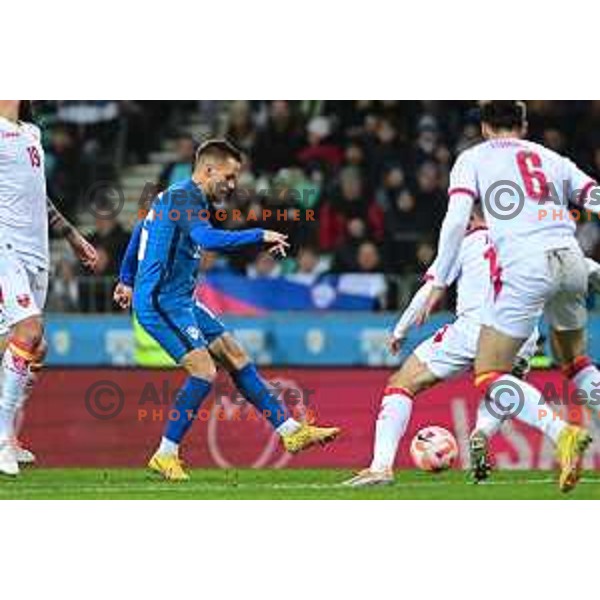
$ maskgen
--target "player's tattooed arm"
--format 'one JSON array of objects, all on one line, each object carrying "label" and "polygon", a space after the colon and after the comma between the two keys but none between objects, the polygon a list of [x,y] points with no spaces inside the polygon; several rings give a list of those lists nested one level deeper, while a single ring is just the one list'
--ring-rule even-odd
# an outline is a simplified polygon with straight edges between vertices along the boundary
[{"label": "player's tattooed arm", "polygon": [[96,268],[98,261],[98,256],[96,250],[85,238],[74,225],[71,224],[58,209],[51,199],[47,197],[47,203],[49,224],[52,231],[56,236],[66,239],[74,252],[84,266],[92,270]]}]

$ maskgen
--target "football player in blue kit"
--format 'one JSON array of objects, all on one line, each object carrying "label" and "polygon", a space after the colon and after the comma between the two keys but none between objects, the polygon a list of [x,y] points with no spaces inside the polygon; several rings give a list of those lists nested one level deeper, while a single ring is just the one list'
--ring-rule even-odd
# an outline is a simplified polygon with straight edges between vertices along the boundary
[{"label": "football player in blue kit", "polygon": [[285,255],[288,246],[287,236],[279,232],[257,228],[238,231],[226,231],[212,227],[209,217],[212,204],[222,202],[235,190],[243,159],[238,149],[226,140],[214,139],[201,144],[197,152],[192,177],[184,182],[175,184],[155,198],[145,219],[136,226],[122,264],[119,283],[115,290],[115,301],[125,309],[132,303],[134,314],[140,324],[187,373],[188,377],[176,398],[171,417],[165,427],[160,445],[147,465],[168,480],[180,481],[188,479],[179,456],[179,446],[194,420],[202,401],[208,396],[216,374],[216,362],[225,368],[244,397],[268,420],[279,435],[286,450],[295,453],[315,444],[324,444],[336,438],[340,429],[333,427],[320,427],[294,419],[286,408],[269,389],[246,353],[220,320],[194,297],[201,251],[229,251],[247,245],[266,245],[271,253]]}]

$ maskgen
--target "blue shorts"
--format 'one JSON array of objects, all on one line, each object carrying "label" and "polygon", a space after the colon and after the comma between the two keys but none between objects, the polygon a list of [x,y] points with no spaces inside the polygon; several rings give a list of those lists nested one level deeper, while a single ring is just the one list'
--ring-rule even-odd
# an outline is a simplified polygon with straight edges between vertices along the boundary
[{"label": "blue shorts", "polygon": [[195,349],[205,348],[226,331],[224,324],[213,312],[198,301],[191,300],[185,304],[179,303],[175,304],[159,297],[150,304],[134,309],[135,315],[139,323],[149,335],[153,337],[160,345],[178,364],[184,356]]}]

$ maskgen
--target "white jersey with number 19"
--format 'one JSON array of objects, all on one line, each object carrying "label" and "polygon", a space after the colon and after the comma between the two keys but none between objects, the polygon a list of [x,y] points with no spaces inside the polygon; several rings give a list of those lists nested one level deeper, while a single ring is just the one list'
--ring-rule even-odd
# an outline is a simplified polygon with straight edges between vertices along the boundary
[{"label": "white jersey with number 19", "polygon": [[0,116],[0,243],[6,244],[17,254],[24,265],[34,270],[47,270],[49,266],[48,218],[46,184],[44,169],[44,156],[39,129],[35,125],[27,123],[14,123]]}]

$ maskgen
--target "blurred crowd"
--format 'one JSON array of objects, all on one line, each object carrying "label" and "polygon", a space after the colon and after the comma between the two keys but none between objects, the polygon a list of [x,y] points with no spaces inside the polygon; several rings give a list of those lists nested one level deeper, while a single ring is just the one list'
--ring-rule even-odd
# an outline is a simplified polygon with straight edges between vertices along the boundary
[{"label": "blurred crowd", "polygon": [[[175,131],[190,113],[199,111],[215,133],[227,136],[246,152],[248,158],[240,183],[240,191],[230,200],[230,208],[239,208],[244,216],[253,209],[260,216],[264,207],[272,210],[273,218],[251,223],[230,219],[222,227],[267,226],[288,232],[292,243],[292,255],[287,261],[277,261],[262,251],[206,259],[206,268],[234,270],[254,278],[288,276],[309,283],[325,272],[370,274],[363,280],[377,292],[382,309],[398,307],[397,278],[422,273],[434,258],[438,232],[445,212],[449,172],[457,154],[480,140],[479,119],[476,103],[469,101],[317,101],[133,102],[63,103],[54,106],[54,120],[48,131],[48,185],[75,210],[82,185],[98,175],[97,169],[116,168],[102,160],[103,153],[114,157],[113,143],[121,135],[122,164],[147,162],[149,152]],[[569,157],[600,179],[600,101],[528,101],[530,137]],[[163,188],[190,175],[196,141],[189,132],[178,130],[175,160],[164,167],[156,186]],[[600,229],[594,221],[579,223],[579,240],[588,254],[600,260]],[[126,234],[115,222],[114,248],[106,249],[109,256],[121,251]],[[300,220],[283,220],[277,210],[302,212]]]}]

